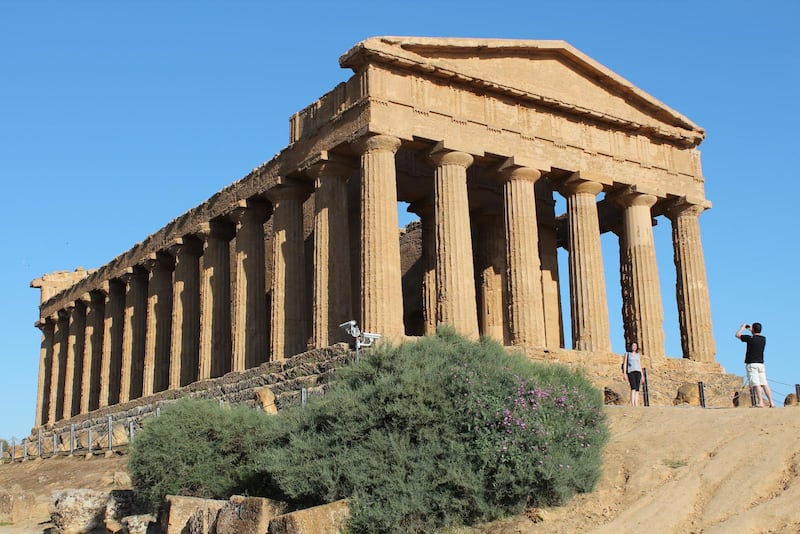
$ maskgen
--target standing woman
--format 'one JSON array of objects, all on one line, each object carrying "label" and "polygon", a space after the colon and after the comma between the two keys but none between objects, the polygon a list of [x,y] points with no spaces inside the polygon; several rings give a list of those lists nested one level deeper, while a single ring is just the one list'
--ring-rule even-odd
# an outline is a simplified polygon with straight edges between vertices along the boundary
[{"label": "standing woman", "polygon": [[631,389],[630,396],[630,401],[632,406],[639,406],[639,392],[642,381],[642,373],[641,360],[637,342],[631,342],[630,351],[626,353],[622,368],[625,379],[629,384]]}]

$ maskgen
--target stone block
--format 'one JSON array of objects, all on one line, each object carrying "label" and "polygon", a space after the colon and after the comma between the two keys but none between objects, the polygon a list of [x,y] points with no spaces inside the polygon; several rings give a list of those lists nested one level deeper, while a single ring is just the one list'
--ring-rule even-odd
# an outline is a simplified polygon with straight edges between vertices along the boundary
[{"label": "stone block", "polygon": [[272,519],[285,513],[287,508],[286,503],[265,498],[253,497],[233,496],[228,503],[218,513],[216,527],[217,534],[236,534],[244,532],[266,532]]},{"label": "stone block", "polygon": [[259,387],[254,391],[257,402],[261,407],[264,413],[271,414],[277,414],[277,407],[275,401],[275,395],[269,387]]},{"label": "stone block", "polygon": [[28,514],[35,504],[35,498],[33,494],[20,491],[6,491],[0,490],[0,523],[14,523],[28,518]]},{"label": "stone block", "polygon": [[132,490],[113,490],[109,493],[105,509],[104,524],[106,529],[111,532],[116,532],[123,529],[123,518],[133,515],[137,511],[136,508],[135,498]]},{"label": "stone block", "polygon": [[156,519],[152,514],[140,514],[123,517],[121,521],[123,534],[156,534],[160,532]]},{"label": "stone block", "polygon": [[98,531],[106,532],[104,524],[106,503],[109,495],[105,492],[89,489],[68,489],[52,493],[51,512],[51,520],[60,534],[84,534]]},{"label": "stone block", "polygon": [[609,405],[627,405],[630,401],[630,386],[624,382],[615,382],[615,383],[608,385],[603,388],[604,396],[604,404]]},{"label": "stone block", "polygon": [[178,496],[168,495],[166,498],[166,503],[162,512],[160,523],[166,534],[182,534],[190,519],[198,510],[207,510],[215,516],[220,509],[227,504],[227,501],[220,500],[206,499],[195,497]]},{"label": "stone block", "polygon": [[784,400],[784,406],[798,406],[798,400],[796,394],[792,393],[791,393],[787,395],[786,396]]},{"label": "stone block", "polygon": [[285,514],[275,518],[269,523],[268,534],[337,534],[341,532],[349,516],[349,504],[345,499],[331,503]]}]

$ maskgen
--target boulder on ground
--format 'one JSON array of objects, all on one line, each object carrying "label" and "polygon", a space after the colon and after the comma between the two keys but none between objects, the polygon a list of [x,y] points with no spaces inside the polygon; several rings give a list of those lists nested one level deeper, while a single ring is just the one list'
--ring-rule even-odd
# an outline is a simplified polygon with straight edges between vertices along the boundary
[{"label": "boulder on ground", "polygon": [[15,523],[28,518],[30,510],[35,506],[35,498],[33,494],[27,492],[23,492],[17,485],[18,491],[13,488],[9,491],[4,490],[0,490],[0,523]]},{"label": "boulder on ground", "polygon": [[286,503],[265,498],[255,497],[232,496],[229,501],[218,513],[216,527],[217,534],[238,534],[244,532],[266,532],[272,519],[285,513],[287,509]]},{"label": "boulder on ground", "polygon": [[630,386],[624,382],[617,382],[604,387],[604,404],[609,405],[625,405],[629,403],[630,395]]},{"label": "boulder on ground", "polygon": [[156,519],[152,514],[138,514],[124,517],[121,521],[122,523],[122,528],[121,532],[124,534],[157,534],[159,531]]},{"label": "boulder on ground", "polygon": [[258,388],[254,391],[257,401],[265,413],[272,414],[277,414],[277,407],[275,403],[275,395],[269,387],[265,386]]},{"label": "boulder on ground", "polygon": [[798,400],[796,394],[792,393],[788,394],[787,394],[784,400],[784,406],[797,406],[798,404]]},{"label": "boulder on ground", "polygon": [[98,531],[106,532],[104,524],[106,503],[109,495],[105,492],[89,489],[68,489],[52,493],[51,519],[60,534],[84,534]]},{"label": "boulder on ground", "polygon": [[673,405],[687,404],[691,406],[701,406],[698,385],[697,383],[685,383],[678,388],[675,399],[673,401]]},{"label": "boulder on ground", "polygon": [[134,515],[140,510],[137,508],[134,494],[132,490],[113,490],[109,493],[105,509],[104,524],[107,530],[111,532],[116,532],[123,529],[123,518]]},{"label": "boulder on ground", "polygon": [[347,500],[341,500],[332,503],[296,511],[279,516],[271,520],[269,525],[268,534],[337,534],[341,532],[349,516],[349,505]]}]

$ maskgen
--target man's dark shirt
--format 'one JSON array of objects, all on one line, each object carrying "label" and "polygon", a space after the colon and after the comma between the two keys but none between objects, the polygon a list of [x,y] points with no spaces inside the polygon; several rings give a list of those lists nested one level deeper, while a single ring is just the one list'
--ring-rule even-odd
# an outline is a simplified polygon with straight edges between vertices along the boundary
[{"label": "man's dark shirt", "polygon": [[741,335],[739,339],[747,344],[747,348],[745,358],[745,364],[758,363],[764,364],[764,350],[766,341],[765,337],[759,334],[751,335]]}]

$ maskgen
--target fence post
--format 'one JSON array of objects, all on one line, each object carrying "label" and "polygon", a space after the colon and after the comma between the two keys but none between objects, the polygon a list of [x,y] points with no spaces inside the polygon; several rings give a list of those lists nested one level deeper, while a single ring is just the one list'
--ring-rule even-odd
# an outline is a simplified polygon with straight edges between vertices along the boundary
[{"label": "fence post", "polygon": [[75,443],[75,427],[74,423],[70,425],[70,456],[74,455]]},{"label": "fence post", "polygon": [[39,458],[42,458],[43,450],[43,436],[42,429],[40,428],[38,429],[37,438],[37,453]]},{"label": "fence post", "polygon": [[698,387],[700,406],[704,408],[706,407],[705,397],[704,392],[704,382],[700,381],[698,383]]},{"label": "fence post", "polygon": [[15,437],[12,436],[11,449],[11,463],[14,463],[15,459],[15,455],[16,441]]},{"label": "fence post", "polygon": [[54,429],[52,437],[53,445],[53,456],[56,456],[57,454],[57,434],[55,430]]},{"label": "fence post", "polygon": [[647,369],[642,367],[642,372],[644,380],[643,387],[644,406],[648,407],[650,406],[649,397],[649,381],[647,378]]},{"label": "fence post", "polygon": [[112,416],[108,416],[108,450],[111,451],[113,450],[113,427]]},{"label": "fence post", "polygon": [[800,402],[800,384],[795,384],[795,388],[796,400],[799,404]]},{"label": "fence post", "polygon": [[4,441],[0,441],[0,464],[4,463],[5,443]]},{"label": "fence post", "polygon": [[92,437],[92,429],[93,428],[89,427],[88,432],[88,454],[91,455],[92,453],[93,442]]},{"label": "fence post", "polygon": [[133,441],[134,436],[135,432],[134,427],[134,423],[133,421],[129,421],[129,443]]},{"label": "fence post", "polygon": [[28,443],[27,438],[24,438],[22,443],[23,449],[23,459],[25,462],[28,458],[28,452],[27,447]]}]

